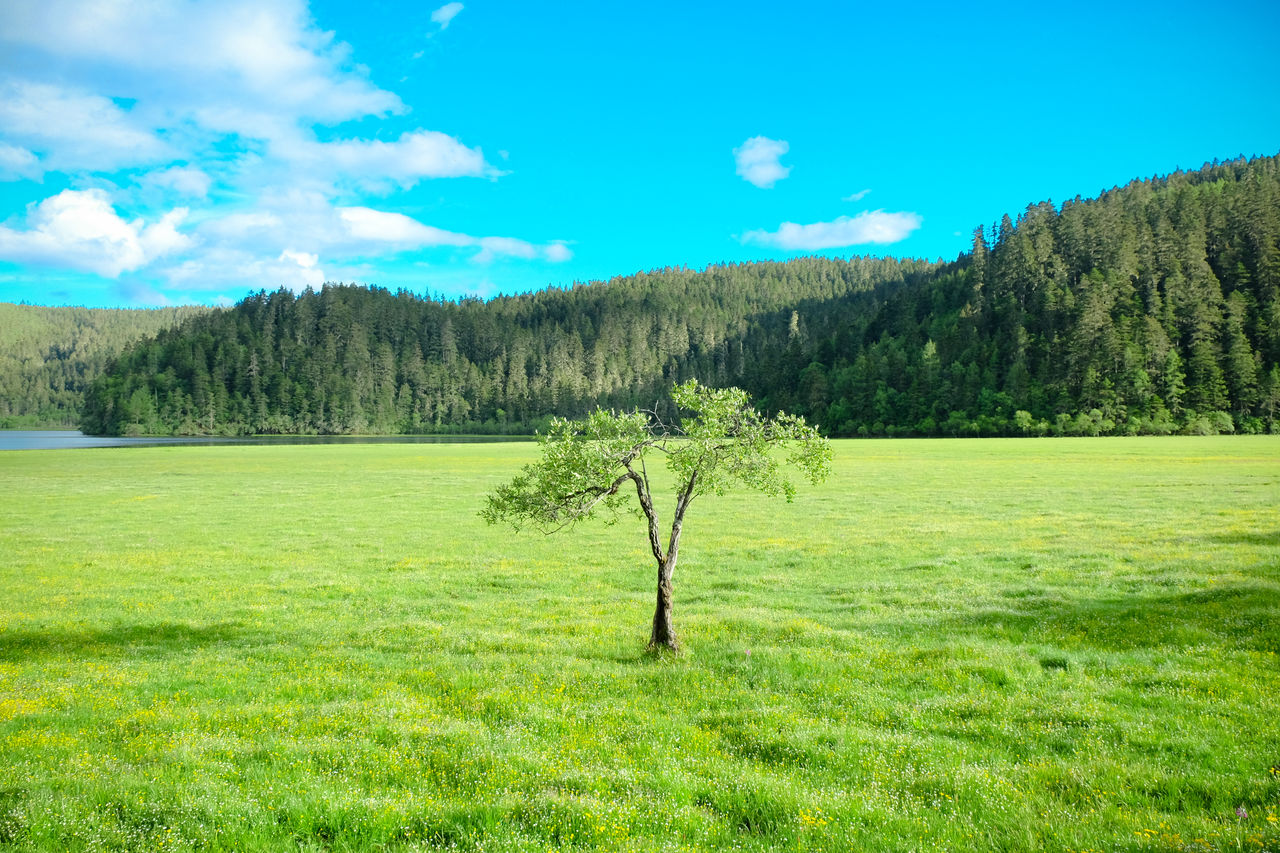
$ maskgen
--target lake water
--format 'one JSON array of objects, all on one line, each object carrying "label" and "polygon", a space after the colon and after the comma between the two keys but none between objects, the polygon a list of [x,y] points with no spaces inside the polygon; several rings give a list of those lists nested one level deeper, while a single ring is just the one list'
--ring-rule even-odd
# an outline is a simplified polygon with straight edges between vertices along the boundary
[{"label": "lake water", "polygon": [[494,442],[529,440],[526,436],[423,435],[419,436],[288,436],[220,437],[112,437],[88,436],[73,430],[0,430],[0,450],[91,448],[108,447],[185,445],[200,446],[230,445],[424,443],[428,444]]}]

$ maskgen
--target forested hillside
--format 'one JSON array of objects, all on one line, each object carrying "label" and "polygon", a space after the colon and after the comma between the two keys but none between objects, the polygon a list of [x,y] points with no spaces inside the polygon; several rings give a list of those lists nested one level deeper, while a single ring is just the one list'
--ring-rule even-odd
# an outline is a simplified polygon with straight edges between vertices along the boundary
[{"label": "forested hillside", "polygon": [[258,293],[229,310],[205,315],[130,349],[95,386],[86,404],[85,430],[94,432],[185,433],[360,433],[446,431],[528,432],[551,414],[578,415],[599,404],[619,407],[652,406],[676,380],[695,375],[716,383],[740,382],[757,354],[754,321],[807,299],[820,303],[875,289],[933,269],[924,262],[877,259],[835,260],[812,258],[788,262],[716,267],[703,272],[675,269],[514,297],[454,302],[360,287],[327,285],[320,291]]},{"label": "forested hillside", "polygon": [[1030,205],[1015,223],[1007,216],[988,234],[976,230],[971,254],[882,299],[848,298],[797,307],[799,334],[787,333],[798,321],[778,316],[761,331],[766,341],[759,363],[767,366],[748,383],[769,405],[806,414],[838,435],[919,435],[1076,434],[1272,431],[1280,402],[1280,161],[1275,157],[1206,166],[1198,171],[1131,183],[1088,201]]},{"label": "forested hillside", "polygon": [[130,344],[210,309],[193,306],[145,310],[31,306],[0,303],[0,428],[73,427],[80,421],[80,406],[89,383],[102,372],[110,360]]},{"label": "forested hillside", "polygon": [[666,387],[689,377],[746,387],[766,409],[803,413],[834,435],[957,435],[1209,432],[1274,430],[1280,393],[1280,168],[1275,157],[1216,164],[1111,190],[1096,199],[1032,205],[1018,218],[975,233],[972,251],[949,264],[877,258],[826,259],[716,266],[700,272],[674,269],[519,296],[455,302],[350,286],[327,286],[319,293],[260,292],[229,310],[206,313],[132,347],[94,385],[85,403],[84,429],[108,433],[530,431],[550,414],[577,415],[594,406],[660,405]]}]

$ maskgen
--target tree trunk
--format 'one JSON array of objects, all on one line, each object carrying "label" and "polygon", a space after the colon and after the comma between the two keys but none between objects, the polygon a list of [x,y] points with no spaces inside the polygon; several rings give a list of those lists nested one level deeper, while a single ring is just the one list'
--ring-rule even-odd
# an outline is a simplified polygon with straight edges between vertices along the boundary
[{"label": "tree trunk", "polygon": [[648,646],[651,650],[663,648],[678,652],[679,646],[672,620],[672,578],[675,560],[669,559],[659,565],[656,607],[653,620],[651,636]]},{"label": "tree trunk", "polygon": [[693,473],[678,497],[667,550],[664,555],[660,542],[658,520],[648,488],[647,477],[639,475],[628,467],[628,475],[635,481],[640,504],[648,522],[651,549],[658,566],[658,583],[656,604],[650,640],[648,646],[649,650],[666,649],[679,652],[679,646],[672,620],[673,575],[678,557],[683,518],[693,494],[697,473]]},{"label": "tree trunk", "polygon": [[684,515],[691,500],[696,478],[696,472],[681,492],[678,498],[666,555],[658,560],[658,580],[657,599],[649,649],[665,648],[679,652],[679,646],[672,622],[672,609],[673,575],[678,557]]}]

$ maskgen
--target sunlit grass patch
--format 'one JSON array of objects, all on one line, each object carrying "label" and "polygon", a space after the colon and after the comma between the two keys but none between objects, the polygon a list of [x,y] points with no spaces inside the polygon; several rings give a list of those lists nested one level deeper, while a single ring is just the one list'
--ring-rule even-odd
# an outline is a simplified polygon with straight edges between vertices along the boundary
[{"label": "sunlit grass patch", "polygon": [[487,527],[476,518],[483,494],[533,456],[531,445],[171,448],[0,454],[0,798],[0,849],[92,850],[737,849],[1280,850],[1280,791],[1280,444],[1271,438],[837,443],[836,476],[785,505],[754,495],[707,500],[691,509],[676,585],[675,616],[687,649],[681,657],[644,655],[655,573],[638,524],[588,525],[554,538]]}]

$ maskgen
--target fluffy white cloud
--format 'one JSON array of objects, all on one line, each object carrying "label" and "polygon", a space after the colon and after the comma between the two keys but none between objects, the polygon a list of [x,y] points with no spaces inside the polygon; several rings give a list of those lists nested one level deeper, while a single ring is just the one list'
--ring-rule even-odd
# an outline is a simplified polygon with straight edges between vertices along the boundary
[{"label": "fluffy white cloud", "polygon": [[[25,218],[0,227],[0,259],[87,271],[111,278],[142,269],[180,287],[210,291],[237,286],[318,286],[326,274],[353,270],[338,264],[442,246],[477,262],[508,258],[563,262],[573,255],[563,243],[535,244],[512,237],[462,234],[428,225],[406,215],[362,206],[361,196],[409,188],[431,178],[501,176],[478,148],[448,134],[419,127],[384,139],[347,138],[322,131],[345,122],[408,112],[398,96],[370,82],[368,70],[353,62],[349,47],[315,25],[305,0],[0,0],[0,180],[41,180],[49,171],[71,174],[76,186],[106,186],[112,190],[66,191],[29,207]],[[432,18],[442,31],[464,9],[453,1],[435,10]],[[145,219],[125,220],[113,205],[144,212]]]},{"label": "fluffy white cloud", "polygon": [[142,219],[126,221],[118,215],[104,191],[95,189],[82,191],[66,190],[29,208],[27,231],[0,227],[0,259],[87,271],[110,278],[141,268],[156,259],[189,248],[192,240],[176,229],[188,215],[187,208],[176,208],[148,226]]},{"label": "fluffy white cloud", "polygon": [[[314,25],[304,0],[221,0],[209,3],[186,0],[151,0],[142,4],[120,0],[86,3],[81,0],[8,0],[0,6],[0,40],[59,58],[72,73],[107,75],[101,82],[116,91],[138,90],[180,106],[183,97],[197,91],[204,100],[219,100],[326,121],[337,121],[403,110],[398,97],[369,83],[363,69],[350,66],[348,47]],[[19,51],[0,51],[14,55],[11,62],[0,59],[0,66],[20,66]]]},{"label": "fluffy white cloud", "polygon": [[[149,0],[145,4],[114,0],[8,0],[0,5],[0,140],[37,155],[45,171],[113,171],[180,159],[194,162],[230,137],[241,149],[303,155],[302,167],[313,167],[305,146],[291,146],[296,139],[315,141],[312,126],[407,111],[397,96],[370,83],[366,69],[350,62],[350,48],[315,26],[303,0]],[[467,155],[445,151],[434,172],[421,162],[425,149],[444,150],[437,139],[417,140],[411,136],[400,143],[402,164],[392,179],[402,183],[410,177],[477,173],[463,162],[478,156],[458,143]],[[356,140],[345,158],[360,166],[372,158],[359,156],[363,142]]]},{"label": "fluffy white cloud", "polygon": [[879,210],[859,214],[854,217],[841,216],[830,222],[821,222],[803,225],[786,221],[774,232],[755,230],[745,233],[741,239],[743,243],[750,243],[793,251],[811,251],[865,244],[890,244],[904,239],[921,226],[923,220],[918,214],[910,212],[886,212]]},{"label": "fluffy white cloud", "polygon": [[461,2],[450,2],[432,12],[431,16],[431,20],[439,25],[441,30],[447,29],[450,23],[457,14],[462,11],[464,7]]},{"label": "fluffy white cloud", "polygon": [[781,165],[779,159],[789,151],[789,143],[760,136],[750,138],[733,150],[736,164],[736,173],[755,186],[762,188],[771,188],[777,181],[787,178],[792,167]]},{"label": "fluffy white cloud", "polygon": [[191,238],[176,229],[187,218],[189,211],[187,207],[179,207],[172,210],[162,216],[160,220],[150,225],[143,225],[142,219],[134,220],[130,225],[135,228],[140,228],[138,241],[144,253],[144,264],[149,263],[154,259],[185,250],[193,244]]}]

